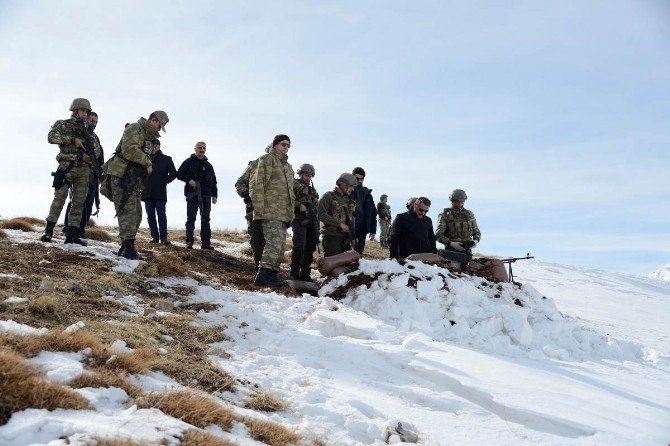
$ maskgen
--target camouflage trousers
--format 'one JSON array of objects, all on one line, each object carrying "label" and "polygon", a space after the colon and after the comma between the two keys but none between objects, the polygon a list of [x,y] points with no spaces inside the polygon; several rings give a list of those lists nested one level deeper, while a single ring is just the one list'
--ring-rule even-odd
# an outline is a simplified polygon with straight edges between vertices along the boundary
[{"label": "camouflage trousers", "polygon": [[390,222],[388,219],[379,219],[379,224],[381,232],[380,237],[380,243],[384,246],[388,246],[388,242],[389,242],[388,238],[389,234]]},{"label": "camouflage trousers", "polygon": [[322,235],[322,243],[324,251],[324,256],[327,257],[342,253],[347,251],[351,249],[350,240],[346,236],[328,235]]},{"label": "camouflage trousers", "polygon": [[261,220],[263,235],[265,239],[265,246],[263,247],[262,256],[258,267],[265,268],[279,272],[279,267],[284,256],[284,252],[287,233],[287,223],[276,220]]},{"label": "camouflage trousers", "polygon": [[[77,166],[76,162],[66,175],[66,181],[72,185],[72,196],[71,200],[72,204],[68,217],[68,221],[78,225],[81,220],[85,201],[88,194],[90,168],[86,165]],[[50,222],[57,223],[68,196],[69,186],[66,184],[55,190],[54,197],[46,220]],[[69,162],[61,162],[58,169],[64,170],[68,167]]]},{"label": "camouflage trousers", "polygon": [[138,187],[129,197],[123,209],[119,211],[123,194],[123,188],[118,185],[119,177],[111,176],[111,190],[118,221],[119,231],[119,237],[123,240],[131,240],[136,238],[136,235],[142,220],[141,189]]},{"label": "camouflage trousers", "polygon": [[263,235],[263,229],[261,220],[255,220],[251,219],[247,220],[248,224],[248,233],[250,236],[250,243],[253,255],[255,265],[258,267],[263,253],[263,249],[265,245],[265,239]]}]

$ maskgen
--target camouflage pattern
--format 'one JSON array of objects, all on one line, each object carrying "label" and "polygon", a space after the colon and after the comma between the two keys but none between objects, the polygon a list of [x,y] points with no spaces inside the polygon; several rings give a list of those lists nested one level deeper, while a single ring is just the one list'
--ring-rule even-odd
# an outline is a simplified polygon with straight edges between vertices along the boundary
[{"label": "camouflage pattern", "polygon": [[380,236],[380,242],[383,246],[387,246],[388,244],[389,231],[392,217],[391,210],[390,206],[387,204],[386,200],[387,196],[385,195],[380,196],[381,201],[377,205],[378,220],[381,233]]},{"label": "camouflage pattern", "polygon": [[470,240],[474,240],[479,243],[481,236],[474,214],[470,211],[466,209],[457,209],[453,208],[446,208],[439,216],[438,224],[436,234],[437,241],[447,246],[452,242],[457,242]]},{"label": "camouflage pattern", "polygon": [[117,185],[116,181],[111,181],[111,188],[115,210],[117,214],[119,230],[119,237],[123,240],[132,240],[136,238],[136,235],[142,220],[141,192],[139,186],[136,190],[128,199],[123,210],[119,213],[119,208],[123,194],[123,188]]},{"label": "camouflage pattern", "polygon": [[[74,165],[65,176],[67,182],[72,183],[72,194],[70,211],[68,215],[68,222],[73,222],[77,227],[81,220],[85,202],[88,194],[90,177],[91,170],[87,164],[82,162]],[[57,223],[68,196],[69,187],[67,183],[55,191],[51,206],[46,220],[50,222]],[[63,170],[67,169],[69,162],[61,162],[58,169]]]},{"label": "camouflage pattern", "polygon": [[355,221],[353,215],[355,209],[356,203],[352,200],[340,193],[338,188],[334,188],[336,190],[325,193],[323,197],[319,200],[317,207],[318,217],[321,223],[321,233],[325,236],[347,236],[342,231],[340,225],[344,223],[349,226],[353,233],[355,226]]},{"label": "camouflage pattern", "polygon": [[294,179],[293,189],[295,198],[295,210],[294,219],[301,221],[308,219],[308,214],[300,211],[300,205],[304,205],[306,207],[313,206],[316,211],[319,199],[319,194],[313,186],[309,184],[305,185],[300,179]]},{"label": "camouflage pattern", "polygon": [[75,98],[71,104],[69,110],[72,111],[79,109],[84,109],[89,111],[92,110],[90,102],[87,99],[83,98]]},{"label": "camouflage pattern", "polygon": [[[236,181],[234,186],[237,193],[240,197],[246,200],[246,218],[248,227],[247,231],[250,236],[250,244],[254,260],[256,267],[259,264],[265,244],[265,239],[263,236],[262,224],[260,220],[253,221],[253,204],[250,200],[249,193],[249,183],[252,172],[256,169],[256,160],[249,162],[247,166],[241,175]],[[268,148],[265,153],[269,153]]]},{"label": "camouflage pattern", "polygon": [[56,121],[52,126],[48,134],[48,142],[51,144],[58,144],[60,151],[56,158],[58,162],[65,161],[77,161],[78,155],[78,149],[75,145],[75,139],[77,137],[83,141],[84,140],[83,136],[78,136],[79,132],[78,125],[80,121],[76,118],[73,117],[68,119]]},{"label": "camouflage pattern", "polygon": [[95,132],[91,132],[91,138],[94,144],[93,143],[93,147],[96,158],[100,157],[102,152],[102,148],[99,137],[98,136]]},{"label": "camouflage pattern", "polygon": [[261,259],[259,263],[259,267],[269,269],[275,271],[279,271],[280,264],[284,257],[284,252],[287,233],[287,223],[277,220],[262,220],[262,230],[266,242],[263,251]]},{"label": "camouflage pattern", "polygon": [[[315,188],[310,184],[305,184],[299,179],[294,179],[294,193],[296,197],[295,208],[295,215],[292,224],[293,240],[293,247],[291,257],[291,270],[293,276],[298,276],[301,270],[307,276],[318,244],[318,221],[311,221],[309,211],[311,209],[316,218],[319,195]],[[304,205],[309,212],[301,212],[300,205]]]},{"label": "camouflage pattern", "polygon": [[336,255],[351,250],[350,239],[345,236],[341,236],[331,235],[326,236],[324,235],[322,239],[322,243],[325,257]]},{"label": "camouflage pattern", "polygon": [[270,153],[262,156],[257,160],[255,169],[251,175],[249,183],[249,195],[254,205],[253,216],[254,220],[275,220],[287,223],[292,221],[294,213],[295,197],[293,189],[293,169],[287,161],[287,155],[271,151]]},{"label": "camouflage pattern", "polygon": [[140,118],[137,123],[133,123],[125,129],[120,145],[117,149],[117,153],[105,164],[105,172],[109,175],[119,177],[123,177],[130,163],[135,163],[140,165],[145,169],[152,165],[149,156],[154,150],[153,146],[151,142],[160,137],[159,133],[150,126],[145,118]]}]

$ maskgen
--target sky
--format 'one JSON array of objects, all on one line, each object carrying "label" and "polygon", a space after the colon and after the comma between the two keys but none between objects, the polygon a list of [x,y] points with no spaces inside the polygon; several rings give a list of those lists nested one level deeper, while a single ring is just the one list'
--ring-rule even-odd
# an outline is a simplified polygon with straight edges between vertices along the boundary
[{"label": "sky", "polygon": [[[287,133],[293,141],[288,160],[296,168],[307,161],[316,167],[315,185],[322,194],[332,188],[339,174],[362,165],[375,198],[388,193],[393,214],[401,212],[408,197],[424,195],[434,202],[429,213],[435,226],[453,188],[467,190],[466,207],[475,213],[482,233],[480,252],[504,256],[534,255],[541,260],[643,274],[670,263],[670,127],[670,3],[663,1],[518,2],[381,1],[157,2],[0,1],[0,157],[0,215],[4,218],[23,215],[45,218],[53,195],[50,172],[56,169],[57,146],[46,143],[48,130],[56,120],[68,118],[71,99],[86,96],[99,116],[97,132],[108,156],[122,136],[123,126],[161,108],[171,117],[161,141],[164,153],[172,156],[177,166],[191,154],[197,141],[205,141],[219,182],[219,201],[212,209],[212,225],[217,228],[244,228],[243,205],[232,186],[249,161],[259,156],[275,134]],[[186,211],[181,182],[168,185],[168,225],[183,228]],[[101,223],[114,224],[113,204],[102,197]]]}]

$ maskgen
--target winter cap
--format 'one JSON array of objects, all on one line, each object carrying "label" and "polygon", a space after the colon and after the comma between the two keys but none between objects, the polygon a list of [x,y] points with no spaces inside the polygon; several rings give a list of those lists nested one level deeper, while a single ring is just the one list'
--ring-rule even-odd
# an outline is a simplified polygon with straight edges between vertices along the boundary
[{"label": "winter cap", "polygon": [[286,135],[280,134],[275,136],[272,143],[272,147],[276,146],[279,142],[286,140],[288,140],[290,144],[290,142],[291,142],[289,137]]}]

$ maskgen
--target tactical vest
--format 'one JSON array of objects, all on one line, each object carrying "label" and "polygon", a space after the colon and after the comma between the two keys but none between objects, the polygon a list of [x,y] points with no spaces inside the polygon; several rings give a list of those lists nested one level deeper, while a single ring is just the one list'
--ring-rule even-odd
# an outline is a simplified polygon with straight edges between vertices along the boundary
[{"label": "tactical vest", "polygon": [[443,213],[446,224],[446,234],[449,239],[462,241],[463,240],[471,240],[473,236],[474,220],[474,214],[468,210],[456,211],[452,208],[446,208]]},{"label": "tactical vest", "polygon": [[[339,224],[347,224],[353,232],[355,225],[354,214],[356,207],[356,202],[336,192],[328,192],[334,195],[333,199],[328,210],[328,214],[338,221]],[[332,234],[343,235],[340,227],[332,227],[325,225],[322,221],[321,227],[324,234]]]}]

